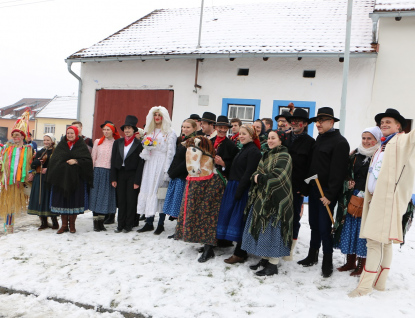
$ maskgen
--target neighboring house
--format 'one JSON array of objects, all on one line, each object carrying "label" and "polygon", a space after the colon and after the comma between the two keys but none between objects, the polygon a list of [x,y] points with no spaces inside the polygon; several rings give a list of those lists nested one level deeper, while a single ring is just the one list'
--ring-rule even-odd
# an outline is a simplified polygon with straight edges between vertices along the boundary
[{"label": "neighboring house", "polygon": [[42,109],[51,99],[31,98],[24,98],[13,104],[8,106],[0,107],[0,143],[4,143],[11,138],[10,134],[15,123],[18,118],[23,114],[26,109],[31,109],[31,116],[29,122],[29,129],[33,136],[35,136],[35,121],[36,113]]},{"label": "neighboring house", "polygon": [[[264,117],[274,117],[290,102],[305,108],[314,116],[318,107],[331,106],[339,117],[342,86],[343,66],[342,62],[345,38],[347,0],[325,0],[321,1],[304,1],[210,7],[204,8],[200,47],[198,43],[200,8],[170,9],[156,10],[91,47],[78,51],[67,58],[66,63],[82,62],[79,100],[80,116],[86,136],[93,133],[94,138],[100,135],[99,124],[110,119],[119,127],[127,114],[135,114],[139,119],[139,126],[143,125],[149,108],[156,105],[166,106],[172,115],[174,129],[178,131],[183,120],[193,113],[208,111],[232,117],[236,115],[246,121]],[[377,53],[377,46],[372,44],[372,21],[368,14],[373,12],[375,0],[359,0],[354,2],[352,23],[351,54],[348,90],[346,136],[357,146],[362,128],[374,124],[372,113],[366,110],[371,103]]]},{"label": "neighboring house", "polygon": [[77,103],[78,97],[76,96],[56,96],[36,115],[36,139],[43,140],[43,135],[46,133],[53,133],[58,141],[66,132],[66,128],[71,125],[72,122],[76,120]]}]

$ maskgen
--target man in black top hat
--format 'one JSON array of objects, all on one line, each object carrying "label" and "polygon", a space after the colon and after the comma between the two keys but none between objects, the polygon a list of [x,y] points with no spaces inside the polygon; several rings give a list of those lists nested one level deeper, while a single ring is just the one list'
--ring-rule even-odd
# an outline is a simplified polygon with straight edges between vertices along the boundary
[{"label": "man in black top hat", "polygon": [[210,112],[204,112],[201,119],[201,125],[204,136],[210,139],[214,138],[216,135],[215,125],[216,123],[216,115]]},{"label": "man in black top hat", "polygon": [[138,121],[137,117],[128,114],[124,124],[120,128],[124,133],[125,137],[115,140],[112,148],[111,167],[111,175],[110,175],[112,186],[116,188],[118,211],[118,225],[115,231],[117,233],[123,232],[127,233],[131,231],[133,227],[137,211],[137,202],[144,164],[144,160],[140,156],[143,147],[140,141],[133,134],[138,131],[136,126]]},{"label": "man in black top hat", "polygon": [[323,250],[322,276],[327,277],[331,276],[333,269],[332,257],[333,247],[331,232],[332,223],[327,210],[326,205],[333,211],[347,175],[348,161],[350,148],[346,139],[340,134],[339,130],[333,128],[335,122],[340,121],[333,114],[333,109],[329,107],[323,107],[319,109],[316,117],[310,119],[310,121],[315,122],[319,134],[314,145],[313,150],[310,167],[307,177],[317,175],[324,193],[324,197],[321,196],[315,181],[311,181],[309,193],[309,222],[311,230],[311,236],[309,252],[306,258],[297,263],[304,266],[312,266],[317,264],[319,249],[322,243]]},{"label": "man in black top hat", "polygon": [[280,115],[276,116],[275,119],[278,125],[278,130],[286,132],[287,131],[290,129],[290,125],[288,121],[288,119],[292,116],[289,112],[285,111],[283,111]]},{"label": "man in black top hat", "polygon": [[293,253],[298,237],[300,226],[300,218],[304,197],[304,196],[308,196],[308,189],[307,185],[304,181],[307,177],[308,172],[310,168],[313,149],[315,141],[307,132],[309,121],[309,116],[307,111],[301,108],[296,108],[292,116],[289,116],[287,119],[292,128],[291,133],[286,134],[287,137],[286,142],[289,153],[292,159],[292,163],[293,167],[292,172],[292,179],[293,201],[294,209],[293,232],[293,244],[292,244],[290,256],[282,258],[289,261],[292,260]]},{"label": "man in black top hat", "polygon": [[204,134],[201,127],[201,119],[199,115],[197,114],[191,114],[189,118],[190,119],[194,120],[196,122],[197,126],[196,135],[204,135]]}]

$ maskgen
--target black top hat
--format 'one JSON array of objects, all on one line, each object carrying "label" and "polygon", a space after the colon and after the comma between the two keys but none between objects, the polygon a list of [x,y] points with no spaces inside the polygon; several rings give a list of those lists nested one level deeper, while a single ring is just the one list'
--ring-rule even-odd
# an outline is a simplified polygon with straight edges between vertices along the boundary
[{"label": "black top hat", "polygon": [[200,121],[201,119],[199,115],[197,114],[191,114],[189,118],[190,119],[197,121]]},{"label": "black top hat", "polygon": [[308,123],[310,123],[309,116],[308,112],[305,110],[301,108],[295,108],[293,115],[288,118],[287,119],[288,122],[292,122],[290,121],[295,118],[297,119],[301,119],[307,122]]},{"label": "black top hat", "polygon": [[127,115],[125,121],[124,126],[123,124],[120,128],[123,132],[125,126],[131,126],[134,130],[136,133],[138,130],[138,128],[136,126],[138,122],[138,120],[136,116],[131,115]]},{"label": "black top hat", "polygon": [[318,116],[319,117],[323,117],[323,116],[332,118],[335,121],[333,122],[338,122],[339,120],[339,119],[334,117],[334,113],[332,108],[330,107],[323,107],[318,109],[317,116],[309,119],[310,122],[316,122]]},{"label": "black top hat", "polygon": [[210,112],[204,112],[201,119],[199,120],[204,121],[210,123],[216,123],[216,115]]},{"label": "black top hat", "polygon": [[219,116],[218,117],[215,125],[218,126],[226,126],[230,128],[231,127],[233,126],[229,123],[228,117],[223,115],[221,115]]},{"label": "black top hat", "polygon": [[380,113],[375,116],[375,120],[378,125],[379,125],[382,118],[386,117],[390,117],[395,119],[399,121],[401,125],[401,128],[404,129],[406,125],[406,120],[397,110],[392,108],[388,108],[384,113]]},{"label": "black top hat", "polygon": [[280,115],[276,116],[275,115],[275,119],[278,123],[278,119],[282,117],[286,118],[288,122],[288,118],[290,118],[292,116],[291,113],[290,113],[287,111],[283,111]]},{"label": "black top hat", "polygon": [[101,126],[100,124],[101,130],[107,123],[108,125],[108,123],[113,125],[113,122],[109,121],[106,120]]}]

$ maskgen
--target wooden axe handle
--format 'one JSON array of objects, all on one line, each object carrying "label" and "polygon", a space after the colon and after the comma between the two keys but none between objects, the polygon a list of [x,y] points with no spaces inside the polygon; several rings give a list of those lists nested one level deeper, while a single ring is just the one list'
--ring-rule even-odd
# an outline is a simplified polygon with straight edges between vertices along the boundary
[{"label": "wooden axe handle", "polygon": [[[324,193],[321,187],[319,180],[316,178],[315,180],[318,187],[319,191],[321,195],[321,197],[324,197]],[[329,215],[332,223],[333,226],[334,224],[334,220],[332,214],[328,205],[325,205],[327,209]]]}]

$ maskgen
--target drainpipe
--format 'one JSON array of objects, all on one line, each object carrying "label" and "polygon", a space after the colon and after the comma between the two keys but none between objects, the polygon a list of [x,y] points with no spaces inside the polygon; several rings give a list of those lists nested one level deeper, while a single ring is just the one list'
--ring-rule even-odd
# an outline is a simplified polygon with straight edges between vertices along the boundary
[{"label": "drainpipe", "polygon": [[339,126],[341,134],[344,135],[345,133],[346,111],[346,101],[347,93],[348,77],[349,71],[350,49],[351,26],[352,18],[352,14],[353,0],[348,0],[347,15],[346,35],[345,46],[344,58],[343,77],[342,93],[341,98],[340,118],[340,122]]},{"label": "drainpipe", "polygon": [[80,120],[80,112],[81,104],[82,86],[82,79],[76,73],[75,74],[71,68],[73,62],[71,61],[67,61],[66,60],[69,73],[73,75],[79,82],[78,89],[78,94],[77,113],[76,118],[79,122]]},{"label": "drainpipe", "polygon": [[202,0],[201,7],[200,19],[199,30],[198,43],[197,48],[198,48],[202,47],[200,46],[201,40],[201,34],[202,26],[203,16],[204,0]]}]

